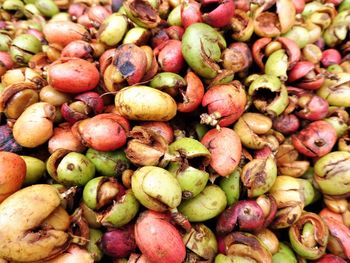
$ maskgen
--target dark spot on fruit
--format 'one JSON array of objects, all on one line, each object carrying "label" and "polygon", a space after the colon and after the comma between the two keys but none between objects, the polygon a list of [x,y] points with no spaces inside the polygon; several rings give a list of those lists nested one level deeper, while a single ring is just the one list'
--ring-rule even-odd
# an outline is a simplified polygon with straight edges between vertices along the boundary
[{"label": "dark spot on fruit", "polygon": [[67,165],[67,169],[70,171],[73,171],[75,167],[75,165],[71,163]]},{"label": "dark spot on fruit", "polygon": [[119,70],[123,76],[129,76],[133,74],[135,70],[135,66],[129,61],[127,61],[124,63],[120,66],[119,65]]}]

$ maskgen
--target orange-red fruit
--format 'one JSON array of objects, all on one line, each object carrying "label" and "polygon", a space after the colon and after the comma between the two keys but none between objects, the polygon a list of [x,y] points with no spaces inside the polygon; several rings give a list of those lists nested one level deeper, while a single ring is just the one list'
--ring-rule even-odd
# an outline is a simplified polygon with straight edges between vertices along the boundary
[{"label": "orange-red fruit", "polygon": [[63,47],[67,45],[71,42],[75,40],[83,40],[87,41],[90,39],[90,35],[84,26],[80,24],[69,21],[54,21],[47,23],[44,27],[43,31],[46,39],[50,44],[54,43],[59,45]]},{"label": "orange-red fruit", "polygon": [[26,175],[26,165],[23,159],[18,155],[13,153],[0,151],[0,203],[2,201],[13,193],[20,189]]},{"label": "orange-red fruit", "polygon": [[129,130],[129,124],[126,119],[118,115],[111,113],[106,113],[97,115],[92,118],[84,120],[79,124],[79,130],[80,136],[86,146],[87,145],[89,147],[99,151],[112,151],[117,149],[125,145],[127,138],[127,133]]},{"label": "orange-red fruit", "polygon": [[232,173],[239,163],[241,158],[242,148],[241,142],[237,134],[233,130],[228,128],[223,127],[219,130],[215,129],[208,131],[202,139],[201,143],[207,147],[211,154],[211,158],[210,165],[219,175],[224,176],[228,176]]},{"label": "orange-red fruit", "polygon": [[177,229],[169,222],[169,218],[164,214],[151,211],[147,211],[140,215],[135,225],[135,236],[136,242],[143,255],[146,256],[149,262],[156,263],[162,262],[173,263],[180,263],[184,261],[186,254],[185,246]]},{"label": "orange-red fruit", "polygon": [[99,82],[100,77],[97,68],[91,63],[85,60],[78,58],[62,58],[49,66],[47,74],[48,74],[48,81],[50,85],[59,91],[70,93],[79,93],[91,90],[95,88]]}]

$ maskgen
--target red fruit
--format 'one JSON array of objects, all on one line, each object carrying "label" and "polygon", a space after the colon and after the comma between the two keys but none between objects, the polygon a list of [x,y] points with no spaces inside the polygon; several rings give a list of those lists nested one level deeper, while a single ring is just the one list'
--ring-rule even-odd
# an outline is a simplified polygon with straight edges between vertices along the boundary
[{"label": "red fruit", "polygon": [[93,54],[93,50],[91,46],[88,42],[80,40],[75,40],[77,41],[73,41],[66,46],[62,51],[61,53],[61,57],[73,57],[85,59],[91,59]]},{"label": "red fruit", "polygon": [[274,119],[273,122],[273,128],[280,132],[284,134],[291,134],[297,132],[300,126],[300,122],[298,118],[293,114],[287,114],[285,115],[281,115]]},{"label": "red fruit", "polygon": [[13,68],[14,64],[9,53],[8,52],[0,51],[0,77],[6,73],[6,71]]},{"label": "red fruit", "polygon": [[202,15],[200,9],[200,5],[198,2],[191,0],[189,1],[184,1],[184,2],[181,7],[181,21],[182,25],[185,29],[189,26],[194,23],[202,22]]},{"label": "red fruit", "polygon": [[134,228],[133,224],[128,226],[121,229],[117,229],[104,233],[99,243],[100,247],[105,254],[114,257],[127,257],[137,248],[134,233]]},{"label": "red fruit", "polygon": [[334,145],[336,141],[337,137],[335,128],[330,124],[325,121],[315,121],[310,124],[296,135],[292,135],[292,142],[297,151],[309,157],[320,157],[330,152]]},{"label": "red fruit", "polygon": [[317,263],[345,263],[347,262],[343,259],[339,257],[332,254],[326,254],[316,261],[314,262]]},{"label": "red fruit", "polygon": [[183,102],[179,103],[178,103],[177,107],[178,111],[183,112],[191,112],[198,108],[201,104],[204,93],[204,87],[200,79],[197,75],[192,72],[188,72],[185,78],[187,85],[185,92],[181,90],[180,92],[182,92],[182,96],[184,97]]},{"label": "red fruit", "polygon": [[[162,71],[167,72],[179,73],[183,68],[185,63],[185,61],[182,54],[181,45],[181,41],[177,40],[169,40],[164,43],[158,46],[157,48],[159,51],[158,58],[158,62]],[[157,53],[157,51],[154,52]]]},{"label": "red fruit", "polygon": [[219,175],[223,176],[227,176],[231,174],[240,162],[241,155],[242,151],[242,147],[240,139],[236,133],[231,129],[223,127],[219,130],[215,129],[208,131],[200,142],[208,148],[211,154],[211,158],[210,165]]},{"label": "red fruit", "polygon": [[325,68],[326,68],[331,65],[336,64],[340,64],[342,59],[341,54],[335,49],[326,49],[328,50],[324,50],[322,54],[321,62]]},{"label": "red fruit", "polygon": [[303,12],[305,5],[305,0],[292,0],[294,6],[296,10],[296,13],[299,14]]},{"label": "red fruit", "polygon": [[59,127],[54,128],[53,135],[49,140],[48,143],[48,149],[51,154],[56,150],[59,149],[65,149],[76,152],[83,152],[86,148],[73,134],[71,130],[71,125],[68,123],[63,123],[58,126]]},{"label": "red fruit", "polygon": [[169,217],[161,213],[150,211],[146,211],[140,215],[135,225],[135,237],[138,247],[151,263],[157,263],[163,262],[172,263],[180,263],[184,261],[186,254],[186,250],[180,234],[176,228],[169,222]]},{"label": "red fruit", "polygon": [[54,21],[45,24],[43,31],[46,39],[50,44],[54,43],[62,46],[63,47],[67,45],[71,42],[75,40],[82,40],[89,41],[91,37],[88,32],[84,26],[70,21]]},{"label": "red fruit", "polygon": [[[202,0],[202,3],[201,10],[203,14],[202,17],[204,22],[214,27],[224,27],[230,24],[231,20],[234,15],[235,6],[233,0]],[[209,10],[205,10],[208,8],[209,6]]]},{"label": "red fruit", "polygon": [[95,66],[91,63],[85,60],[78,58],[63,58],[50,65],[47,72],[48,78],[48,83],[57,90],[64,92],[71,93],[79,93],[92,90],[98,85],[100,78],[99,72]]},{"label": "red fruit", "polygon": [[101,56],[99,60],[100,67],[100,71],[102,75],[103,75],[107,67],[111,64],[113,59],[116,54],[116,50],[114,47],[113,49],[109,49],[104,52]]},{"label": "red fruit", "polygon": [[[342,216],[339,214],[334,213],[327,209],[323,209],[320,213],[320,215],[324,221],[327,225],[331,236],[339,243],[341,248],[343,248],[343,252],[349,260],[350,258],[350,231],[348,227],[343,224]],[[334,253],[331,248],[333,247],[329,246],[328,247],[329,250]],[[335,253],[339,252],[340,251],[335,251]],[[330,262],[332,261],[326,261],[328,262],[326,263]]]},{"label": "red fruit", "polygon": [[209,89],[204,95],[202,102],[202,107],[208,107],[208,113],[211,114],[215,113],[215,112],[220,114],[220,119],[218,123],[221,126],[228,126],[232,124],[243,114],[247,100],[245,91],[242,85],[237,81],[235,81],[229,84],[223,84],[214,86]]},{"label": "red fruit", "polygon": [[123,78],[126,79],[129,85],[134,85],[140,82],[144,76],[146,72],[147,64],[147,58],[144,50],[134,44],[125,44],[118,47],[112,63],[113,63]]},{"label": "red fruit", "polygon": [[227,234],[233,231],[237,225],[237,229],[244,231],[257,231],[262,228],[264,224],[264,220],[265,220],[263,211],[256,201],[252,200],[243,200],[239,201],[232,206],[228,208],[219,216],[218,221],[216,227],[216,231],[220,234]]},{"label": "red fruit", "polygon": [[110,113],[106,113],[104,114],[100,114],[92,118],[84,120],[75,124],[72,128],[73,134],[82,140],[83,144],[87,146],[96,150],[103,151],[112,151],[117,149],[125,145],[127,137],[127,133],[129,129],[129,125],[126,119],[116,114]]}]

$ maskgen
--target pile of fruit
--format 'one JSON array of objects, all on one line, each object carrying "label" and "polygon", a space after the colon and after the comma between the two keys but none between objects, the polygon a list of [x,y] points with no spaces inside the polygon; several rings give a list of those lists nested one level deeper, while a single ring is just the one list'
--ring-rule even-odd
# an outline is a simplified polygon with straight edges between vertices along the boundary
[{"label": "pile of fruit", "polygon": [[341,263],[350,261],[350,0],[59,0],[0,0],[0,263],[26,262],[69,263],[110,262],[117,263],[255,263]]}]

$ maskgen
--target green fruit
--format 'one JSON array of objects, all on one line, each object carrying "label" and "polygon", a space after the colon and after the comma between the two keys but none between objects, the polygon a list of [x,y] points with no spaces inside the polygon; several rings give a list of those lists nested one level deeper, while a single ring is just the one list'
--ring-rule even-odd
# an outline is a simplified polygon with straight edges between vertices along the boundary
[{"label": "green fruit", "polygon": [[42,50],[42,46],[40,40],[34,36],[30,34],[22,34],[18,36],[13,40],[13,41],[10,48],[10,52],[12,59],[16,62],[20,64],[27,64],[33,55],[38,53]]},{"label": "green fruit", "polygon": [[176,208],[180,204],[181,200],[181,188],[178,182],[174,176],[165,169],[153,166],[144,166],[144,167],[137,169],[134,173],[132,177],[132,189],[136,197],[140,203],[149,209],[161,212],[169,209]]},{"label": "green fruit", "polygon": [[215,185],[208,185],[200,194],[193,198],[182,202],[178,209],[190,222],[200,222],[208,220],[213,218],[219,215],[225,208],[227,204],[227,200],[226,197],[225,192],[221,190],[221,188]]},{"label": "green fruit", "polygon": [[131,221],[136,215],[139,209],[139,203],[135,197],[135,196],[130,188],[120,201],[114,203],[110,210],[106,213],[103,213],[97,216],[102,225],[106,227],[113,227],[117,228],[125,225]]},{"label": "green fruit", "polygon": [[59,9],[55,2],[52,0],[36,0],[35,5],[41,13],[43,15],[47,17],[51,17],[59,13],[60,10]]},{"label": "green fruit", "polygon": [[240,192],[240,170],[236,169],[235,171],[231,173],[228,177],[224,177],[220,180],[219,185],[221,189],[225,192],[227,199],[227,204],[230,206],[235,203],[239,200]]},{"label": "green fruit", "polygon": [[297,260],[293,252],[286,244],[282,243],[280,243],[278,252],[273,255],[272,258],[272,263],[297,263]]},{"label": "green fruit", "polygon": [[26,175],[24,183],[24,185],[29,185],[37,183],[44,175],[46,170],[46,167],[44,162],[37,158],[36,158],[29,156],[21,156],[24,160],[26,164]]},{"label": "green fruit", "polygon": [[74,152],[71,152],[64,156],[64,157],[59,164],[57,168],[57,177],[60,182],[66,185],[70,185],[83,186],[95,176],[95,167],[91,161],[82,154]]},{"label": "green fruit", "polygon": [[123,38],[128,28],[128,22],[126,16],[122,15],[118,13],[115,13],[111,15],[105,20],[104,21],[100,27],[98,34],[98,39],[103,43],[109,46],[114,46],[118,44]]},{"label": "green fruit", "polygon": [[96,170],[100,175],[105,176],[112,176],[117,177],[121,176],[123,171],[129,168],[130,164],[129,160],[126,158],[124,150],[120,149],[113,151],[106,152],[100,151],[91,148],[90,147],[86,153],[86,157],[95,165]]},{"label": "green fruit", "polygon": [[87,245],[86,244],[86,248],[88,251],[92,256],[96,262],[100,261],[101,260],[103,256],[103,252],[102,251],[97,244],[97,243],[101,238],[103,236],[103,232],[101,230],[97,229],[90,228],[89,231],[89,241]]},{"label": "green fruit", "polygon": [[220,66],[216,63],[220,62],[222,50],[226,47],[226,42],[222,35],[212,27],[206,24],[202,23],[194,23],[187,28],[183,36],[182,41],[182,53],[185,59],[188,64],[196,73],[202,77],[210,79],[215,78],[220,70]]}]

